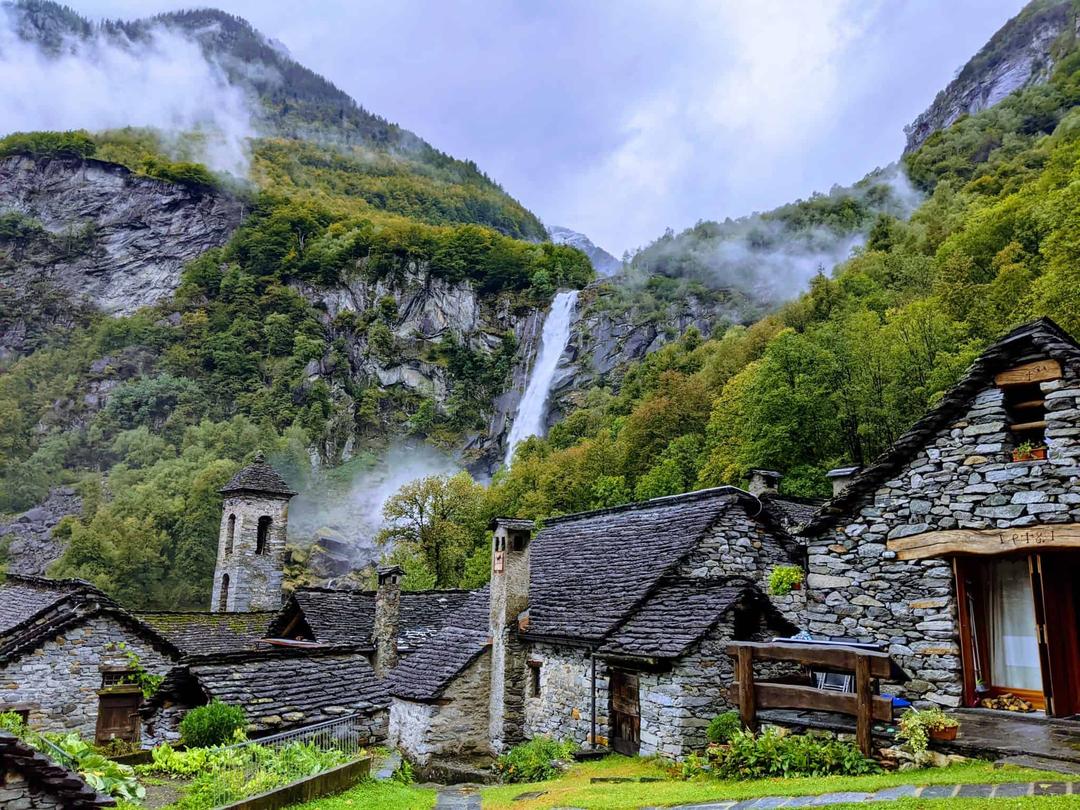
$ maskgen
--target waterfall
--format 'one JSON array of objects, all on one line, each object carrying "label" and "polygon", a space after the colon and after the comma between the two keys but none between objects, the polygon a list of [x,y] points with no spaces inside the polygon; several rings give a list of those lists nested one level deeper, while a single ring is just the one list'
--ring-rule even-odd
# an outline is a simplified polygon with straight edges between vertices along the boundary
[{"label": "waterfall", "polygon": [[558,363],[568,342],[578,291],[558,292],[553,300],[551,308],[544,321],[539,349],[523,395],[514,418],[506,445],[505,465],[510,466],[516,446],[531,436],[544,434],[547,411],[546,406]]}]

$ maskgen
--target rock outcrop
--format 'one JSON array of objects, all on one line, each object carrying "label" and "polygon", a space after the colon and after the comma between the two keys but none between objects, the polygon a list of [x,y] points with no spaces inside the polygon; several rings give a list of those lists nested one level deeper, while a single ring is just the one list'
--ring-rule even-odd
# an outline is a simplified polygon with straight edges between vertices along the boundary
[{"label": "rock outcrop", "polygon": [[548,234],[551,241],[556,244],[565,244],[578,249],[587,255],[598,275],[607,277],[617,274],[622,268],[622,262],[602,248],[594,244],[586,235],[568,228],[557,226],[553,226],[548,229]]},{"label": "rock outcrop", "polygon": [[7,560],[7,570],[12,573],[26,575],[44,575],[48,566],[60,557],[63,551],[62,543],[53,536],[53,530],[63,517],[80,513],[82,506],[81,498],[71,488],[61,487],[52,490],[46,500],[37,506],[4,522],[0,522],[0,544],[4,549]]},{"label": "rock outcrop", "polygon": [[43,283],[68,295],[74,304],[88,304],[109,314],[124,315],[163,299],[177,288],[184,263],[225,242],[241,221],[244,205],[232,196],[206,188],[163,181],[133,173],[125,167],[92,159],[45,159],[16,155],[0,159],[0,242],[0,285],[21,292]]},{"label": "rock outcrop", "polygon": [[1014,91],[1047,81],[1054,65],[1057,54],[1054,46],[1064,37],[1076,36],[1078,18],[1069,0],[1035,1],[1027,6],[996,33],[991,39],[961,70],[955,79],[939,93],[930,107],[904,129],[907,139],[905,152],[911,152],[923,144],[933,133],[946,128],[962,116],[994,106]]}]

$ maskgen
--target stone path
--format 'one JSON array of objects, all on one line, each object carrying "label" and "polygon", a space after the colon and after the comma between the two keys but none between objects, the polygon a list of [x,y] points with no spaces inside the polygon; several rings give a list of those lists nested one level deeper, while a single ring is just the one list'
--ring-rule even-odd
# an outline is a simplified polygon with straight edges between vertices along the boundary
[{"label": "stone path", "polygon": [[769,797],[737,801],[727,801],[681,806],[666,810],[738,810],[819,806],[896,800],[908,798],[940,799],[957,798],[987,799],[1035,796],[1080,795],[1080,782],[1032,782],[1026,783],[943,785],[922,786],[908,785],[894,787],[871,793],[863,792],[845,792],[793,797]]},{"label": "stone path", "polygon": [[438,786],[437,791],[437,798],[435,810],[481,810],[481,799],[478,785],[460,785]]}]

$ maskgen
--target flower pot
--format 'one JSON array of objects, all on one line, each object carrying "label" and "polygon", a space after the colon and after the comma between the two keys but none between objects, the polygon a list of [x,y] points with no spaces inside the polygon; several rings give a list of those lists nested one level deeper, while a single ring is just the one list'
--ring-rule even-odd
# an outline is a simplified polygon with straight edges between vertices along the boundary
[{"label": "flower pot", "polygon": [[791,585],[792,591],[797,591],[801,590],[801,587],[802,583],[800,582],[796,582]]},{"label": "flower pot", "polygon": [[958,729],[958,725],[946,728],[938,729],[930,729],[930,738],[934,740],[943,741],[951,741],[956,739]]},{"label": "flower pot", "polygon": [[1047,448],[1042,447],[1024,451],[1018,450],[1012,450],[1012,461],[1017,462],[1039,460],[1043,460],[1047,458]]}]

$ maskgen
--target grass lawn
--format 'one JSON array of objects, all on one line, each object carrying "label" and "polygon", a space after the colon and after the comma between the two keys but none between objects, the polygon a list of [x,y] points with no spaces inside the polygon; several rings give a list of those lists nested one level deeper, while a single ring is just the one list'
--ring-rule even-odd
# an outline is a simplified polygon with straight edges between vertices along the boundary
[{"label": "grass lawn", "polygon": [[434,807],[436,796],[434,790],[386,781],[367,781],[341,794],[298,805],[293,805],[289,810],[377,810],[429,810]]},{"label": "grass lawn", "polygon": [[[995,768],[991,763],[974,761],[940,769],[886,773],[861,777],[785,778],[745,781],[696,780],[680,781],[667,779],[662,767],[654,761],[611,755],[603,760],[576,765],[559,779],[546,782],[486,787],[482,792],[484,810],[541,810],[545,808],[572,806],[596,810],[633,810],[645,806],[667,806],[730,799],[734,800],[768,796],[789,796],[844,791],[872,791],[903,784],[944,784],[1043,781],[1068,781],[1063,775],[1010,767]],[[993,800],[994,810],[1008,810],[1013,807],[1037,807],[1080,806],[1080,799],[1068,798],[1054,800]],[[935,801],[892,802],[888,808],[928,808],[966,806],[966,800]],[[590,783],[593,777],[643,777],[663,777],[660,782],[630,783]],[[523,793],[543,790],[546,794],[538,798],[514,802],[513,798]],[[973,800],[972,807],[987,806],[986,800]]]}]

